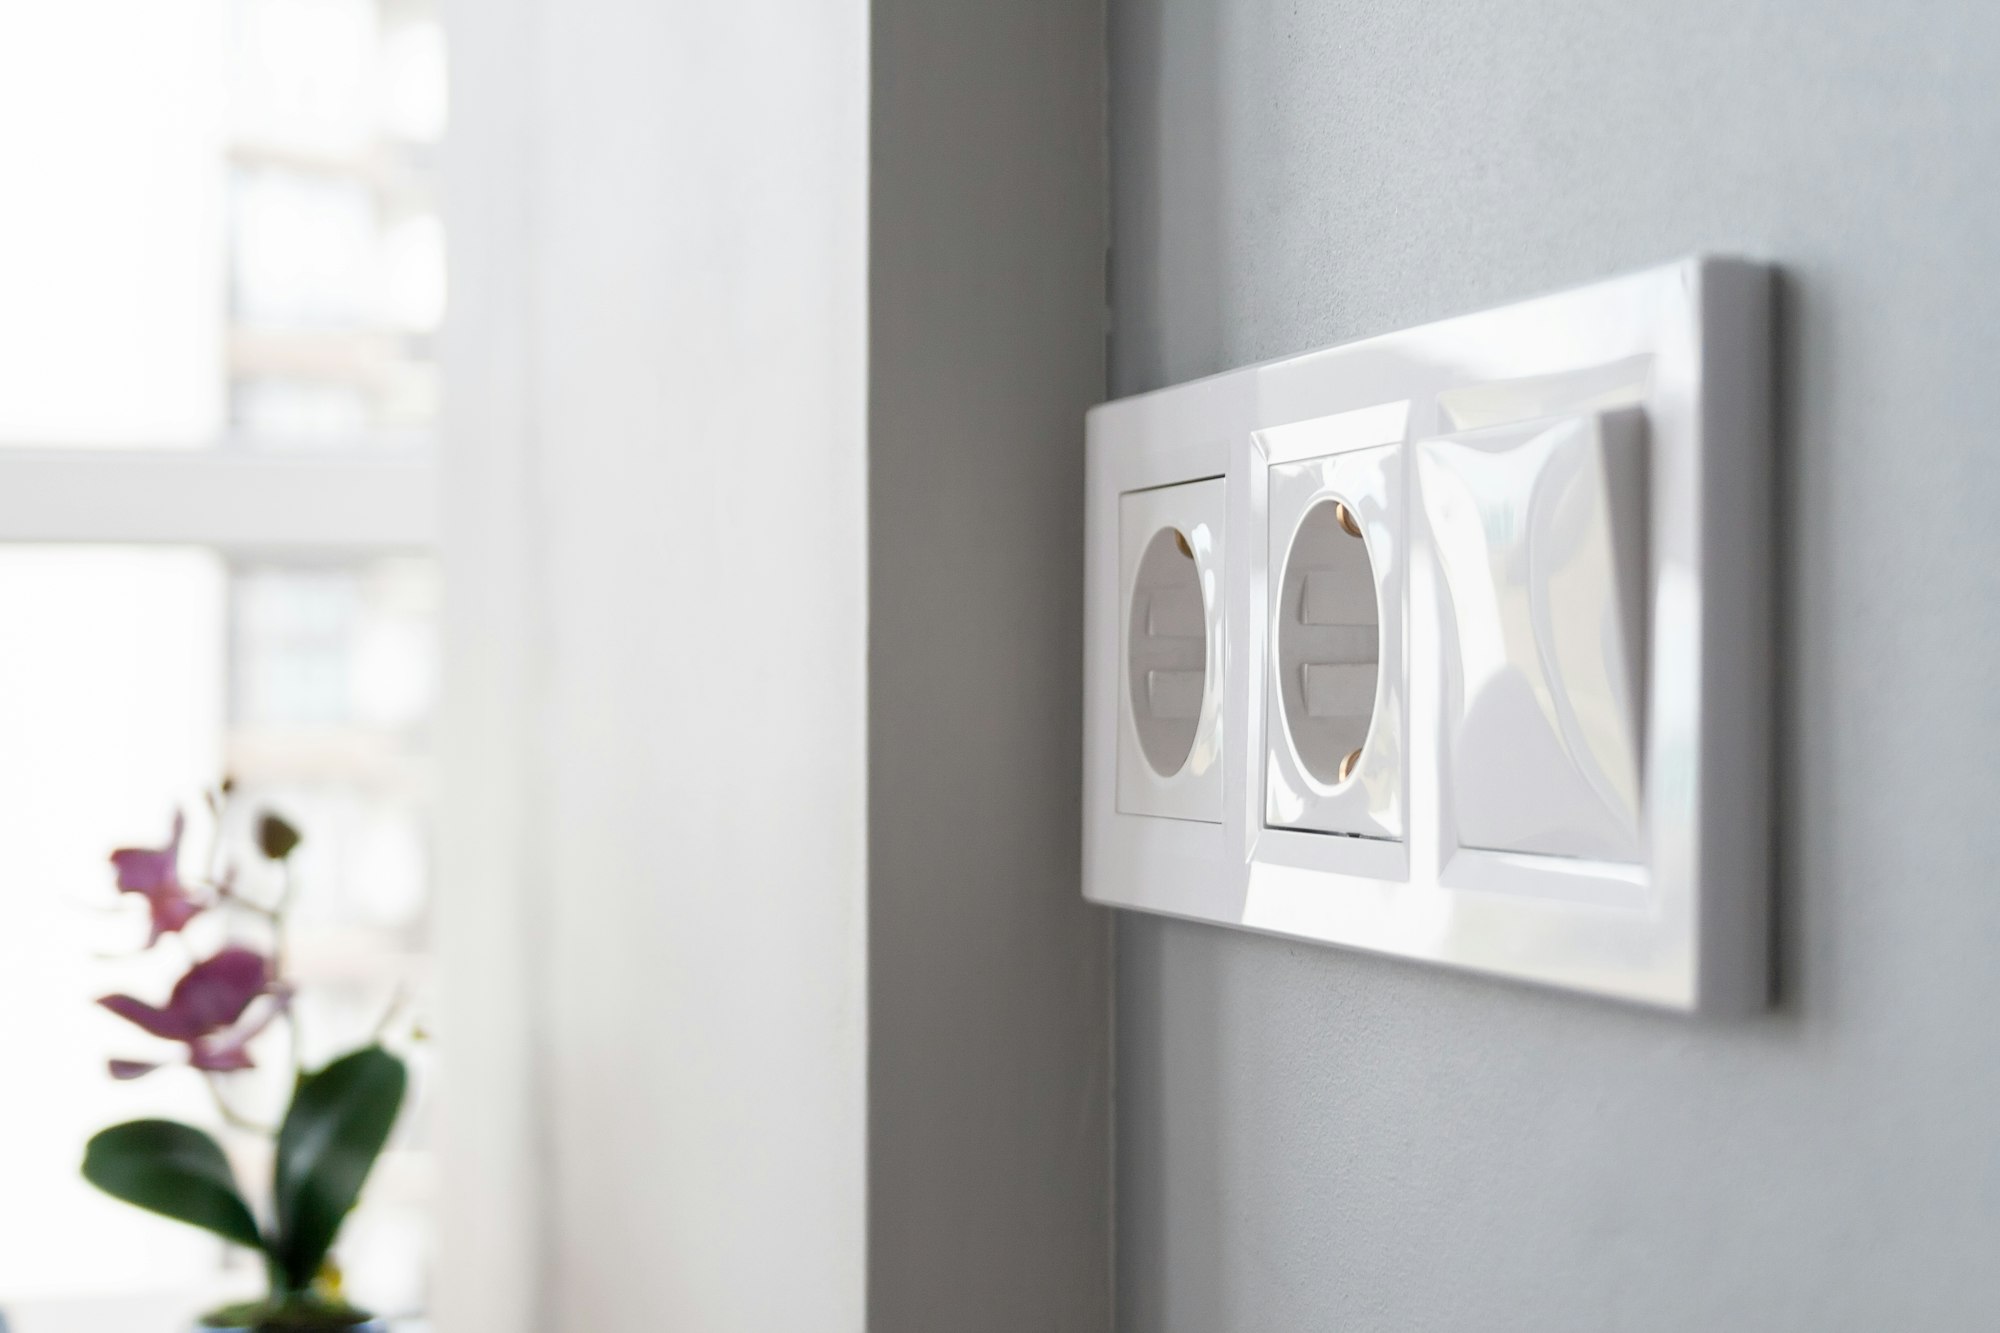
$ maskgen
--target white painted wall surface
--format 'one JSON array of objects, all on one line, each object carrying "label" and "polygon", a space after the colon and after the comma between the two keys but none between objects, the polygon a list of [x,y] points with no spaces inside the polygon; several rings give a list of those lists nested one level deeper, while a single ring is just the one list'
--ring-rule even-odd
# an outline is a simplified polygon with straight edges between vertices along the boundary
[{"label": "white painted wall surface", "polygon": [[442,844],[448,1208],[442,1316],[446,1330],[856,1331],[863,1326],[865,633],[864,322],[867,10],[861,0],[656,4],[633,0],[460,0],[456,14],[450,221],[456,266],[449,337],[445,539],[451,591],[446,823]]}]

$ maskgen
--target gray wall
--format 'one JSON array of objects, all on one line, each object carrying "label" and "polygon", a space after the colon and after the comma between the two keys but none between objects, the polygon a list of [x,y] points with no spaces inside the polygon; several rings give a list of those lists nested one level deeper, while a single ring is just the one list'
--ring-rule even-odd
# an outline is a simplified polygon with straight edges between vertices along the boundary
[{"label": "gray wall", "polygon": [[1082,418],[1103,390],[1104,14],[1101,0],[877,0],[872,4],[869,323],[869,640],[868,1323],[871,1333],[1095,1333],[1110,1326],[1109,919],[1080,900],[1078,739],[1081,725]]},{"label": "gray wall", "polygon": [[1779,1007],[1753,1022],[1703,1025],[1362,956],[1127,915],[1117,927],[1119,1324],[1134,1333],[1355,1329],[1964,1329],[1993,1327],[2000,1300],[2000,939],[1999,696],[1990,685],[2000,638],[2000,470],[1989,436],[2000,402],[2000,14],[1983,6],[1812,0],[1459,1],[1113,0],[1114,390],[1130,392],[1712,249],[1780,262]]}]

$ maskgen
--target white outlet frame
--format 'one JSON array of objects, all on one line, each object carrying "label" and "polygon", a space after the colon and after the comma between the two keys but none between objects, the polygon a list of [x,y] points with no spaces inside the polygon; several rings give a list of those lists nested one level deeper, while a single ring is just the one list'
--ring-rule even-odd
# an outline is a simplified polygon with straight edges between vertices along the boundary
[{"label": "white outlet frame", "polygon": [[[1407,876],[1409,700],[1408,684],[1409,598],[1407,570],[1393,539],[1408,515],[1406,413],[1399,405],[1391,412],[1370,408],[1253,432],[1249,442],[1255,508],[1264,516],[1265,546],[1251,560],[1262,573],[1262,601],[1271,633],[1255,635],[1251,648],[1263,690],[1261,743],[1252,746],[1253,824],[1260,819],[1269,834],[1291,829],[1309,834],[1309,845],[1275,837],[1267,846],[1273,859],[1378,875]],[[1312,464],[1311,476],[1297,478],[1314,493],[1289,519],[1301,520],[1323,499],[1351,498],[1327,482],[1356,462],[1356,455],[1368,460],[1360,466],[1366,500],[1349,507],[1366,537],[1377,602],[1378,656],[1374,714],[1353,782],[1333,791],[1310,775],[1286,731],[1276,673],[1269,670],[1285,559],[1297,531],[1296,521],[1273,527],[1270,470],[1294,464]],[[1369,837],[1351,838],[1328,859],[1306,849],[1326,842],[1326,833],[1344,827],[1350,834],[1370,830]],[[1276,811],[1285,804],[1294,807],[1294,817],[1281,820]]]},{"label": "white outlet frame", "polygon": [[1121,616],[1129,615],[1131,587],[1147,547],[1161,528],[1177,529],[1189,544],[1204,610],[1204,683],[1194,734],[1184,763],[1170,775],[1157,772],[1144,754],[1133,716],[1126,637],[1121,628],[1118,779],[1118,808],[1121,813],[1212,822],[1221,821],[1223,808],[1223,687],[1224,637],[1219,612],[1225,601],[1226,497],[1224,478],[1217,476],[1169,486],[1132,491],[1119,496]]},{"label": "white outlet frame", "polygon": [[[1697,258],[1566,292],[1243,369],[1099,406],[1087,419],[1083,892],[1095,902],[1405,957],[1675,1010],[1736,1015],[1768,1002],[1770,627],[1769,269],[1743,260]],[[1650,552],[1643,863],[1631,865],[1458,848],[1452,835],[1440,680],[1445,613],[1412,472],[1417,441],[1483,426],[1620,407],[1640,407],[1647,419]],[[1366,443],[1403,444],[1407,586],[1405,840],[1395,843],[1265,827],[1262,778],[1269,559],[1263,474],[1301,422]],[[1116,759],[1123,654],[1118,511],[1122,493],[1222,474],[1228,479],[1228,543],[1219,684],[1224,692],[1224,819],[1219,825],[1118,813]]]}]

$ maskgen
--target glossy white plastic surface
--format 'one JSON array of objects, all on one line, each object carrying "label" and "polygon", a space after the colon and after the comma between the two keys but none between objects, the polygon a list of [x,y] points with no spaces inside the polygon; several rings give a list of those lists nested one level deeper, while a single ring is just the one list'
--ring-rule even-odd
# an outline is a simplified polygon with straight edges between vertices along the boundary
[{"label": "glossy white plastic surface", "polygon": [[[1097,901],[1403,956],[1671,1008],[1740,1013],[1765,1000],[1769,688],[1768,271],[1752,263],[1694,260],[1576,290],[1209,378],[1099,407],[1090,416],[1087,495],[1084,888]],[[1159,516],[1128,517],[1193,482],[1220,489],[1230,546],[1217,519],[1201,575],[1208,593],[1205,700],[1216,695],[1215,763],[1163,778],[1147,764],[1130,721],[1131,578]],[[1314,510],[1337,498],[1364,535],[1342,547],[1320,522],[1296,569],[1288,563]],[[1375,594],[1373,657],[1357,573],[1360,552]],[[1366,737],[1345,779],[1327,760],[1358,733]]]},{"label": "glossy white plastic surface", "polygon": [[1120,497],[1118,522],[1122,681],[1118,728],[1118,809],[1123,813],[1213,822],[1222,820],[1222,707],[1225,666],[1222,569],[1226,492],[1223,480],[1217,478],[1132,492]]},{"label": "glossy white plastic surface", "polygon": [[1367,445],[1369,434],[1336,417],[1258,433],[1252,447],[1267,458],[1290,459],[1305,449],[1328,453],[1270,465],[1268,538],[1270,670],[1265,673],[1264,818],[1269,825],[1400,841],[1404,810],[1405,574],[1403,451],[1401,444]]},{"label": "glossy white plastic surface", "polygon": [[1419,488],[1445,596],[1443,632],[1447,755],[1459,841],[1462,846],[1639,863],[1642,857],[1640,816],[1646,564],[1644,418],[1637,408],[1626,408],[1425,440],[1418,449]]}]

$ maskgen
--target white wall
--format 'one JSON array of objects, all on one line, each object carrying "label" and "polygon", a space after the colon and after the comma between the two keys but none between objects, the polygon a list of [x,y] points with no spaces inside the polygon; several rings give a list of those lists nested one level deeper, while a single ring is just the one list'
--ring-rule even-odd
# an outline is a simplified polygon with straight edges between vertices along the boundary
[{"label": "white wall", "polygon": [[449,213],[455,264],[448,348],[447,562],[450,585],[444,900],[447,1210],[442,1317],[457,1330],[858,1330],[863,1326],[865,520],[863,426],[867,9],[862,0],[738,0],[716,5],[617,0],[461,0],[452,16],[455,66]]}]

